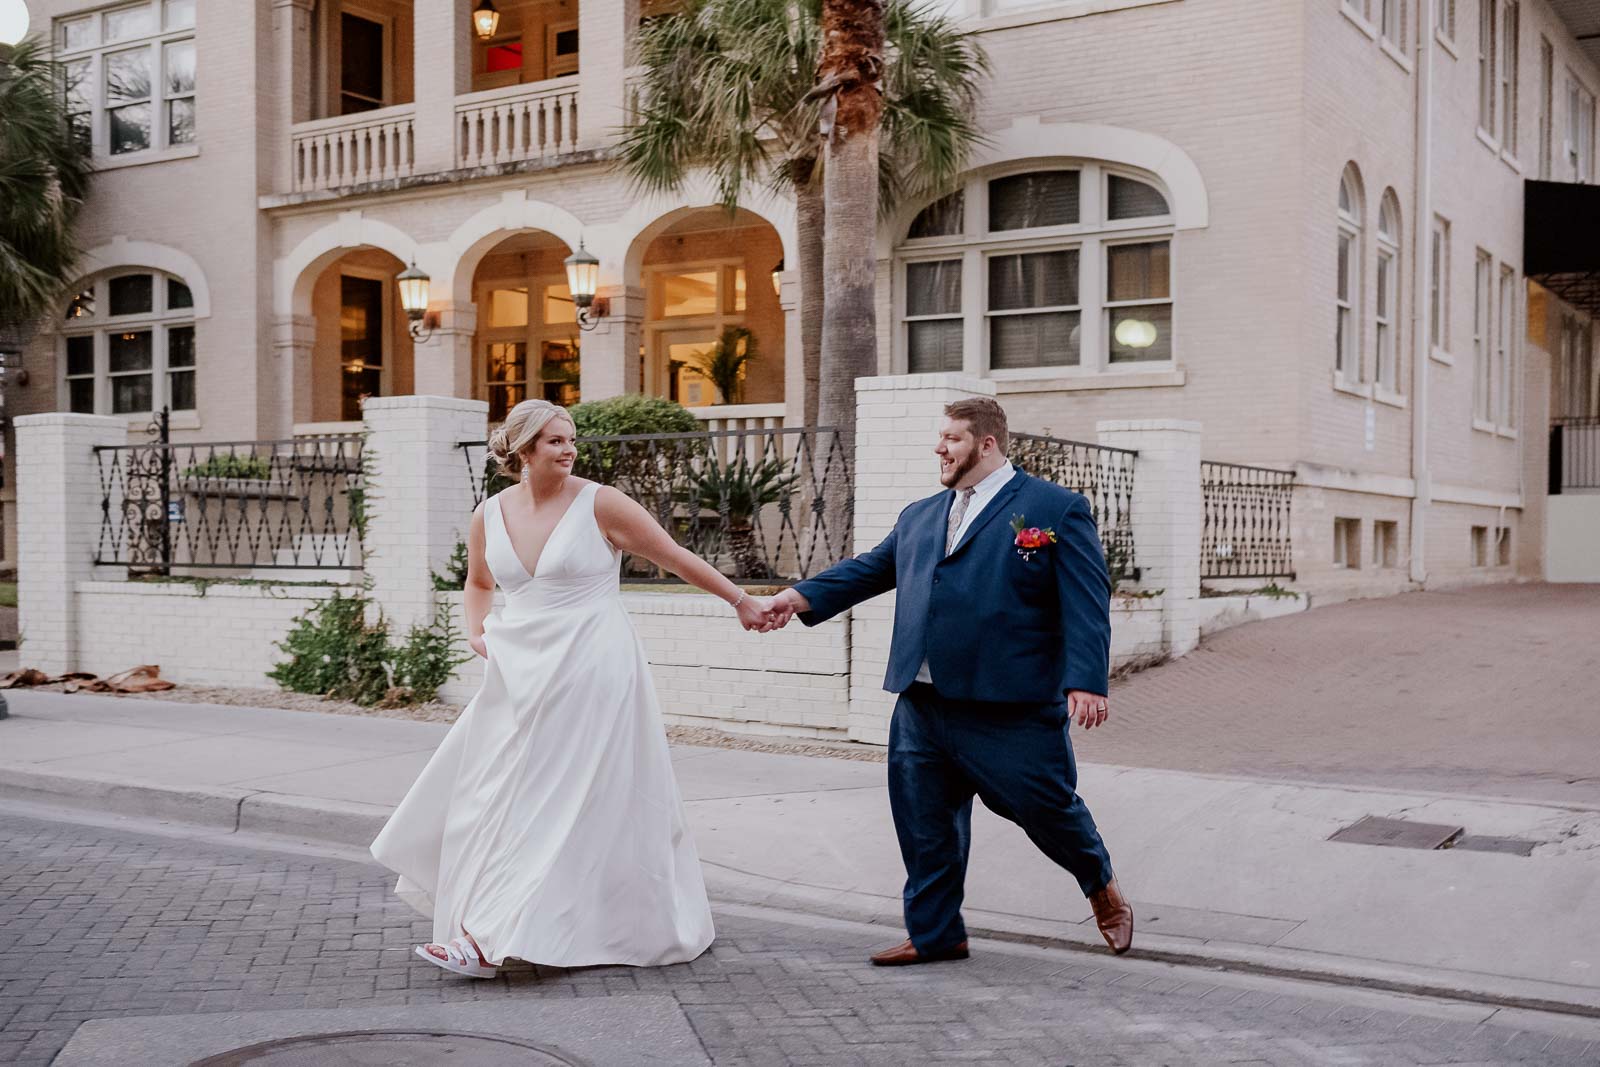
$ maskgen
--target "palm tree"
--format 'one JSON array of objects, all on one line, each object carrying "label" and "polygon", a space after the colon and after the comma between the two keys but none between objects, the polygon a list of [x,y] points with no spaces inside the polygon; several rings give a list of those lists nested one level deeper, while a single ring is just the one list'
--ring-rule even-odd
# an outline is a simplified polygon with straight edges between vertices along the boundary
[{"label": "palm tree", "polygon": [[50,58],[43,40],[35,36],[8,50],[0,48],[0,323],[19,329],[36,320],[59,300],[72,280],[78,253],[73,227],[87,191],[90,172],[88,147],[71,131],[60,69]]},{"label": "palm tree", "polygon": [[[656,19],[639,31],[638,60],[645,69],[637,117],[621,139],[621,165],[646,192],[678,188],[691,168],[704,167],[713,175],[721,205],[733,212],[751,185],[765,182],[795,198],[799,252],[801,343],[808,425],[854,426],[853,378],[877,369],[870,297],[864,308],[846,298],[854,316],[866,315],[865,343],[857,353],[834,347],[824,356],[824,321],[836,291],[825,283],[824,231],[839,228],[824,208],[826,131],[839,128],[833,93],[842,83],[823,76],[823,0],[693,0],[681,13]],[[952,187],[979,136],[974,116],[978,81],[989,67],[977,41],[949,20],[916,7],[913,0],[890,0],[882,15],[887,44],[880,107],[872,111],[874,130],[884,131],[882,162],[867,167],[868,178],[877,170],[877,187],[854,188],[859,204],[837,208],[869,248],[878,218],[909,198],[930,198]],[[827,411],[819,411],[829,383],[844,382]]]}]

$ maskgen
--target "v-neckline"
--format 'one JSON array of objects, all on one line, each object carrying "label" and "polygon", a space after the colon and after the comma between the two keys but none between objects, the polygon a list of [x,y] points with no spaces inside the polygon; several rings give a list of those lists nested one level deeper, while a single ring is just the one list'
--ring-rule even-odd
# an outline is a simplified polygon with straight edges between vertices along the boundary
[{"label": "v-neckline", "polygon": [[590,488],[585,484],[569,503],[552,528],[535,562],[534,567],[530,569],[517,551],[514,540],[504,517],[503,503],[500,499],[504,492],[495,495],[496,510],[502,530],[513,558],[529,580],[536,580],[538,568],[553,542],[581,497]]}]

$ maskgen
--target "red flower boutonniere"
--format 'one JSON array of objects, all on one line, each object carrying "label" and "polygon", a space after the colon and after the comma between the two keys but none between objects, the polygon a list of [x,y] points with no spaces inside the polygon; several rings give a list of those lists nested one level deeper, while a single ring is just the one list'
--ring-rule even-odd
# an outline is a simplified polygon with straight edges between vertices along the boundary
[{"label": "red flower boutonniere", "polygon": [[1017,514],[1012,516],[1011,527],[1015,533],[1014,544],[1018,553],[1025,561],[1030,560],[1034,553],[1058,541],[1057,535],[1052,528],[1028,527],[1023,515]]}]

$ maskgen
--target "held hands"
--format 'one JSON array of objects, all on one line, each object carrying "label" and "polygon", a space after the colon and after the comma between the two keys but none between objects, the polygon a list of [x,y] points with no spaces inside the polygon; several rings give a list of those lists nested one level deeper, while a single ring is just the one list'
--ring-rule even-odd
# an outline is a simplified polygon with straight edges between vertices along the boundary
[{"label": "held hands", "polygon": [[787,588],[772,598],[746,597],[736,608],[741,624],[748,631],[767,633],[785,627],[797,612],[807,610],[809,605],[802,596]]}]

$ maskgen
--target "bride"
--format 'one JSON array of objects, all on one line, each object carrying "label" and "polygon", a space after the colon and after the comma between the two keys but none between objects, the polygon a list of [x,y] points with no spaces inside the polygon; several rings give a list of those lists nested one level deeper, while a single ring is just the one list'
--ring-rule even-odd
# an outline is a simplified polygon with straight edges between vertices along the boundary
[{"label": "bride", "polygon": [[[471,517],[465,611],[471,648],[487,661],[482,685],[370,848],[375,858],[400,875],[396,893],[433,919],[433,942],[415,949],[424,960],[456,973],[487,979],[506,958],[562,967],[608,964],[657,965],[693,960],[715,936],[696,850],[687,827],[646,656],[619,596],[620,553],[641,555],[730,604],[747,630],[768,628],[767,606],[672,540],[641,506],[619,491],[573,476],[576,428],[564,408],[532,398],[516,405],[488,444],[503,473],[521,480],[483,503]],[[489,614],[497,582],[507,596],[502,614]]]}]

